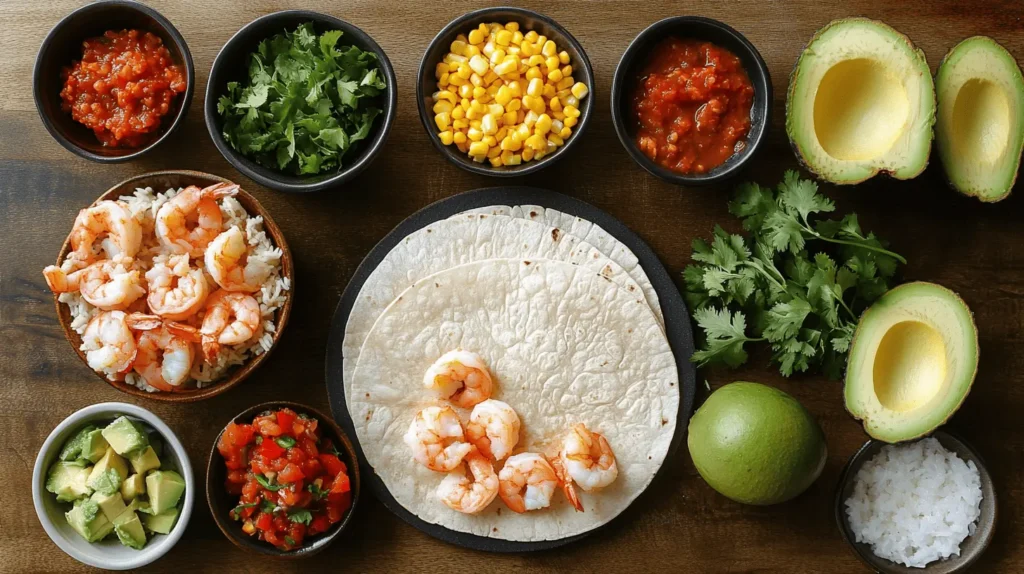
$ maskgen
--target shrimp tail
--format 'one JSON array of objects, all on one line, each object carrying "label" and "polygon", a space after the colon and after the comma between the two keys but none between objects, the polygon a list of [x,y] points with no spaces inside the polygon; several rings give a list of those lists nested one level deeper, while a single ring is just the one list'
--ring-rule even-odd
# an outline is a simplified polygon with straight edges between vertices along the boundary
[{"label": "shrimp tail", "polygon": [[175,322],[167,322],[165,325],[169,332],[173,335],[192,343],[197,343],[201,341],[199,330],[192,326],[183,323]]},{"label": "shrimp tail", "polygon": [[127,316],[126,321],[130,329],[138,331],[147,331],[157,329],[163,325],[163,321],[159,316],[140,313],[133,313]]},{"label": "shrimp tail", "polygon": [[548,461],[554,470],[564,494],[570,503],[577,512],[585,512],[582,503],[579,499],[571,478],[567,474],[561,460],[561,455],[548,457]]},{"label": "shrimp tail", "polygon": [[200,191],[200,196],[204,198],[210,198],[218,200],[223,198],[235,196],[240,188],[239,184],[222,182],[206,187]]},{"label": "shrimp tail", "polygon": [[48,286],[53,293],[64,293],[78,290],[78,275],[75,273],[67,274],[59,267],[51,265],[43,269],[43,274]]},{"label": "shrimp tail", "polygon": [[214,337],[202,336],[202,348],[204,359],[207,364],[213,364],[220,351],[221,346]]}]

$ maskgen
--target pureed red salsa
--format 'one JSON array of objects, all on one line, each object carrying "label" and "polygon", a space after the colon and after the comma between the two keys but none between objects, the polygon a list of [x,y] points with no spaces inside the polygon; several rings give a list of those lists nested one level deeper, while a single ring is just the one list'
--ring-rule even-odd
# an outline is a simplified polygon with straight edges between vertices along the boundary
[{"label": "pureed red salsa", "polygon": [[251,424],[229,423],[218,443],[218,450],[223,457],[228,471],[225,486],[229,494],[239,496],[239,503],[230,513],[231,518],[242,522],[242,530],[286,551],[302,547],[305,537],[323,533],[340,520],[351,506],[351,487],[346,465],[339,457],[330,438],[321,437],[318,420],[285,408],[256,416]]},{"label": "pureed red salsa", "polygon": [[633,99],[633,107],[637,123],[636,141],[642,152],[659,165],[681,174],[703,174],[723,163],[735,153],[743,149],[750,126],[750,112],[755,91],[738,57],[729,51],[706,41],[670,37],[659,43],[651,52],[650,60],[641,73]]},{"label": "pureed red salsa", "polygon": [[73,119],[93,130],[97,137],[106,147],[138,147],[146,143],[159,127],[162,117],[168,113],[174,97],[186,90],[187,82],[183,68],[172,63],[170,53],[157,35],[137,30],[106,31],[103,36],[83,41],[83,58],[62,71],[64,86],[60,94],[63,110],[71,112]]}]

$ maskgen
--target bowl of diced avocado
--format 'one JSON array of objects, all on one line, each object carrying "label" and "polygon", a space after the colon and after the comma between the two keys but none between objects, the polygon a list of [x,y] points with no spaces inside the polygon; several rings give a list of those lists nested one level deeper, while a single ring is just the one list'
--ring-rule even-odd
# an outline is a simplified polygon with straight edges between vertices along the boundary
[{"label": "bowl of diced avocado", "polygon": [[153,562],[167,552],[181,537],[189,519],[194,499],[194,482],[188,454],[170,428],[148,410],[127,403],[102,403],[79,410],[60,423],[45,440],[35,462],[33,477],[33,498],[37,515],[48,535],[64,552],[84,564],[110,570],[134,569]]}]

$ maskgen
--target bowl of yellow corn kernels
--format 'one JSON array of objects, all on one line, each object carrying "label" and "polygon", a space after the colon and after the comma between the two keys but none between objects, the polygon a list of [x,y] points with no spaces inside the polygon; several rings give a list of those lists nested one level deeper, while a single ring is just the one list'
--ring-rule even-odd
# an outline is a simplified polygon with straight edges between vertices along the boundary
[{"label": "bowl of yellow corn kernels", "polygon": [[477,10],[455,19],[439,32],[428,47],[420,65],[417,99],[421,120],[433,143],[449,161],[471,172],[502,177],[525,175],[540,170],[566,154],[587,126],[592,111],[593,71],[583,48],[571,34],[552,19],[533,11],[519,8],[502,7]]}]

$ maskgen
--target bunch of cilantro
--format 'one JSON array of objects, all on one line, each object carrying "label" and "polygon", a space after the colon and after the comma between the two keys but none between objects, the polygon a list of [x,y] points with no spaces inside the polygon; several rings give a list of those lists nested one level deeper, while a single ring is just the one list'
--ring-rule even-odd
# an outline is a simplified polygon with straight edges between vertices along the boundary
[{"label": "bunch of cilantro", "polygon": [[704,344],[690,359],[700,366],[716,364],[734,368],[747,361],[746,343],[767,342],[772,349],[772,360],[784,376],[819,369],[832,379],[841,377],[859,315],[887,290],[899,263],[907,263],[871,233],[864,234],[854,213],[837,220],[820,217],[835,210],[834,202],[819,194],[815,182],[801,179],[796,171],[788,171],[776,191],[750,182],[739,186],[728,211],[742,220],[746,235],[731,234],[716,226],[711,244],[699,238],[692,243],[694,263],[685,269],[686,299],[704,336]]},{"label": "bunch of cilantro", "polygon": [[353,46],[339,49],[337,45],[343,31],[333,30],[317,36],[310,22],[261,42],[248,59],[249,84],[243,87],[236,82],[227,83],[227,93],[218,100],[218,113],[224,118],[223,137],[234,149],[264,166],[294,174],[315,174],[340,168],[346,155],[352,152],[357,143],[368,136],[375,119],[381,112],[374,98],[386,88],[385,80],[377,65],[376,55]]}]

